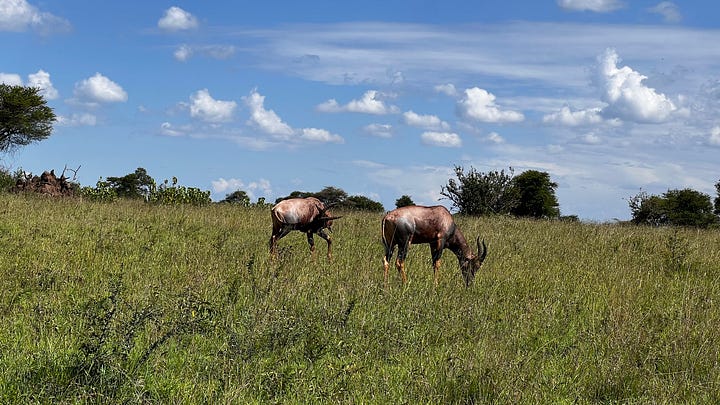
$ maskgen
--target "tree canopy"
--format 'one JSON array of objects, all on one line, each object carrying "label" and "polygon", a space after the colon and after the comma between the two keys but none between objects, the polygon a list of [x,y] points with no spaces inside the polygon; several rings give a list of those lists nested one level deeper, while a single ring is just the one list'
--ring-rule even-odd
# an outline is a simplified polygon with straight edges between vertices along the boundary
[{"label": "tree canopy", "polygon": [[374,212],[383,212],[384,208],[382,204],[367,197],[358,195],[348,197],[340,206],[358,210]]},{"label": "tree canopy", "polygon": [[661,196],[649,195],[643,191],[635,196],[630,198],[629,203],[632,215],[632,222],[636,224],[643,224],[656,226],[667,225],[700,227],[704,228],[720,222],[718,216],[713,213],[713,205],[709,195],[691,189],[690,188],[669,190]]},{"label": "tree canopy", "polygon": [[244,206],[250,206],[250,199],[246,191],[241,190],[237,190],[225,196],[227,197],[219,203],[225,203],[238,204]]},{"label": "tree canopy", "polygon": [[107,177],[108,186],[115,189],[118,197],[129,198],[140,198],[147,199],[147,198],[153,190],[155,186],[155,182],[153,178],[147,174],[147,171],[143,168],[137,168],[134,173],[131,173],[121,177]]},{"label": "tree canopy", "polygon": [[507,214],[537,218],[558,218],[560,213],[558,201],[555,195],[557,183],[552,182],[548,173],[534,170],[529,170],[516,176],[512,167],[507,173],[503,170],[484,173],[472,168],[466,174],[462,167],[456,166],[455,171],[457,179],[449,179],[448,184],[442,187],[441,194],[451,200],[454,207],[458,209],[460,213],[470,215]]},{"label": "tree canopy", "polygon": [[415,204],[411,198],[411,197],[407,195],[404,195],[399,198],[395,201],[396,208],[400,208],[406,206],[410,206],[415,205]]},{"label": "tree canopy", "polygon": [[277,198],[274,203],[291,198],[298,198],[315,197],[327,204],[339,208],[353,209],[377,212],[381,212],[385,209],[382,204],[360,195],[350,196],[343,190],[336,187],[328,186],[317,192],[293,191],[288,196]]},{"label": "tree canopy", "polygon": [[551,181],[550,176],[547,172],[542,172],[534,170],[528,170],[513,178],[512,185],[518,198],[516,204],[511,210],[512,214],[519,216],[538,218],[557,218],[560,214],[558,201],[555,195],[555,189],[558,187],[557,183]]},{"label": "tree canopy", "polygon": [[460,213],[470,215],[483,215],[508,213],[517,203],[518,196],[512,186],[513,172],[512,167],[507,174],[504,170],[498,171],[491,171],[487,173],[478,172],[475,168],[471,167],[467,174],[461,166],[455,166],[455,172],[457,179],[449,179],[448,184],[442,187],[441,194],[450,200],[454,207],[458,209]]},{"label": "tree canopy", "polygon": [[44,98],[40,93],[40,89],[32,87],[14,86],[0,83],[0,151],[8,151],[20,146],[24,146],[49,137],[52,131],[52,125],[56,118],[52,108],[48,107]]}]

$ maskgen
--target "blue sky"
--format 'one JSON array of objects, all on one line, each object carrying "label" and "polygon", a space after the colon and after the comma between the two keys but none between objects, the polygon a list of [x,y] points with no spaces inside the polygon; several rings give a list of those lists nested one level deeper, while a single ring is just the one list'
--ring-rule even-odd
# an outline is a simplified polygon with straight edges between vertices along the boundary
[{"label": "blue sky", "polygon": [[529,169],[546,171],[559,186],[556,192],[562,213],[596,221],[630,218],[627,199],[641,190],[656,194],[685,186],[715,196],[714,185],[720,178],[720,52],[719,5],[712,1],[559,0],[498,2],[446,1],[366,1],[355,4],[333,1],[199,2],[132,1],[114,2],[0,0],[0,82],[38,86],[59,117],[51,138],[0,157],[3,166],[39,173],[47,169],[79,168],[77,179],[84,185],[94,185],[99,177],[122,176],[142,166],[158,181],[176,176],[181,184],[211,191],[215,201],[238,189],[272,201],[295,190],[317,191],[329,185],[382,202],[387,210],[405,193],[419,204],[449,204],[439,193],[457,165],[484,171],[514,168],[516,174]]}]

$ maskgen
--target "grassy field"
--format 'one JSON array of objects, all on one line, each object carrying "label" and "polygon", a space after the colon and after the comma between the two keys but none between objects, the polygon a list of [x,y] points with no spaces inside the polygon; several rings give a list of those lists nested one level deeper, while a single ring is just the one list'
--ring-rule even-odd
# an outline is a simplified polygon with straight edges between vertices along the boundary
[{"label": "grassy field", "polygon": [[402,287],[394,270],[388,287],[383,284],[379,214],[348,213],[334,225],[334,260],[325,260],[325,242],[317,238],[317,258],[310,258],[304,236],[296,232],[280,241],[281,258],[273,263],[266,250],[271,226],[268,210],[215,205],[206,207],[167,207],[128,202],[102,204],[0,194],[0,403],[319,403],[719,403],[720,394],[720,232],[522,220],[505,218],[457,218],[459,225],[469,240],[480,234],[488,243],[489,255],[471,288],[465,289],[454,255],[446,250],[439,285],[434,288],[428,246],[413,246],[407,261],[409,284]]}]

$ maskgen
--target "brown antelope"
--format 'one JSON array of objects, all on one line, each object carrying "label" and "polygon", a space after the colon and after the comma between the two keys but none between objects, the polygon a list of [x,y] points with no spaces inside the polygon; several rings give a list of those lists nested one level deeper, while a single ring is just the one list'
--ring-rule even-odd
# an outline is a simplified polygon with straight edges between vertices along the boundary
[{"label": "brown antelope", "polygon": [[389,212],[382,218],[382,239],[385,250],[385,255],[383,259],[385,281],[387,284],[390,261],[394,252],[395,245],[400,246],[395,264],[403,283],[407,282],[404,264],[410,244],[416,244],[429,243],[431,251],[435,285],[438,284],[440,261],[444,249],[449,249],[457,256],[459,264],[466,286],[470,286],[474,278],[476,272],[482,264],[487,254],[487,248],[483,239],[481,251],[480,237],[477,238],[477,254],[469,247],[464,236],[455,223],[449,211],[443,206],[426,207],[422,206],[405,206]]},{"label": "brown antelope", "polygon": [[274,206],[271,211],[272,221],[273,227],[271,236],[269,241],[270,253],[275,256],[277,255],[277,241],[293,230],[297,230],[306,233],[311,252],[313,255],[315,251],[313,234],[316,234],[327,241],[327,257],[331,260],[331,237],[325,231],[326,228],[330,230],[334,219],[337,219],[341,217],[332,217],[328,210],[330,207],[325,205],[322,201],[313,197],[305,198],[292,198],[281,201]]}]

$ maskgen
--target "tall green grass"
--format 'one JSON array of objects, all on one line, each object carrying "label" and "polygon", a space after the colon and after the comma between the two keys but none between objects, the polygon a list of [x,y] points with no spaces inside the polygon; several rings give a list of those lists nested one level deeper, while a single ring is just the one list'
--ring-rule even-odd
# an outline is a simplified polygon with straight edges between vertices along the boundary
[{"label": "tall green grass", "polygon": [[304,235],[295,232],[280,241],[280,258],[275,262],[268,256],[269,211],[223,205],[204,207],[168,207],[129,202],[108,204],[1,195],[0,208],[0,403],[97,402],[244,403],[549,403],[714,403],[720,401],[720,234],[715,231],[536,221],[501,218],[457,218],[458,224],[470,240],[479,235],[488,242],[489,256],[470,289],[465,288],[453,254],[445,252],[439,286],[434,287],[428,246],[412,246],[407,263],[409,283],[404,287],[394,271],[387,286],[383,283],[379,214],[347,213],[333,225],[333,262],[325,260],[325,243],[318,238],[316,258],[310,257]]}]

